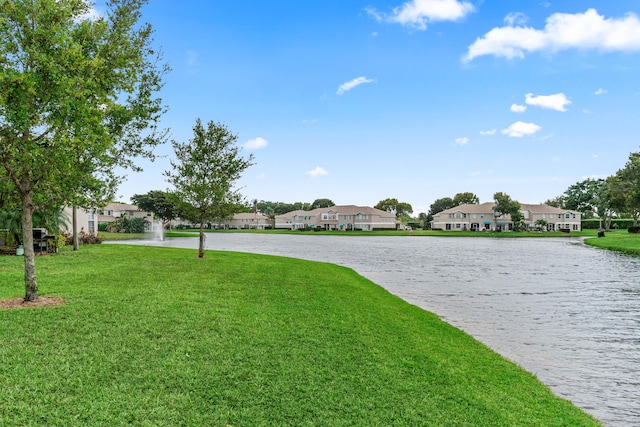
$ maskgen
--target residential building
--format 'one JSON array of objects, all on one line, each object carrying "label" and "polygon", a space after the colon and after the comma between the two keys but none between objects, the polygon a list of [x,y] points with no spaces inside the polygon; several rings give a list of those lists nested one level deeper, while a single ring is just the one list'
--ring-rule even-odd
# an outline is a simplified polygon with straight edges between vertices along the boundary
[{"label": "residential building", "polygon": [[[496,216],[493,208],[497,205],[493,202],[487,202],[482,204],[466,204],[445,210],[435,215],[431,224],[432,229],[460,231],[483,231],[496,230],[503,231],[514,230],[510,215]],[[547,231],[581,231],[581,213],[576,211],[558,208],[542,204],[521,204],[521,213],[523,214],[525,227],[530,230],[539,228],[537,223],[539,219],[545,221]]]},{"label": "residential building", "polygon": [[[97,232],[97,215],[95,209],[88,209],[76,208],[76,215],[77,231],[83,231],[87,233],[92,233]],[[62,229],[61,231],[69,233],[72,231],[73,221],[73,207],[66,207],[63,209],[64,223],[61,225]]]},{"label": "residential building", "polygon": [[251,213],[240,213],[234,214],[233,218],[225,221],[221,224],[219,224],[225,228],[246,229],[264,229],[272,225],[271,220],[267,216],[257,213],[249,212]]},{"label": "residential building", "polygon": [[123,203],[111,203],[98,210],[97,220],[98,224],[111,222],[124,215],[128,218],[145,218],[151,224],[153,221],[153,213],[141,211],[137,206]]},{"label": "residential building", "polygon": [[325,230],[356,230],[371,231],[377,229],[399,229],[400,223],[392,213],[369,207],[363,207],[351,205],[344,206],[335,206],[324,208],[318,208],[310,211],[298,210],[281,215],[275,216],[275,228],[280,229],[296,229],[319,228]]}]

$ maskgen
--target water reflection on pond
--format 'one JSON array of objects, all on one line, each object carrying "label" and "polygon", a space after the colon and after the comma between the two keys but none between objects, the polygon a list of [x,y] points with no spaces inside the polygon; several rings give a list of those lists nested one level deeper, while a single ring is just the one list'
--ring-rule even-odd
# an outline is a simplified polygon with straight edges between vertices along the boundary
[{"label": "water reflection on pond", "polygon": [[[349,267],[411,303],[435,313],[536,375],[559,395],[572,401],[610,426],[640,426],[640,260],[584,246],[579,239],[508,239],[375,236],[324,236],[217,233],[206,236],[207,249],[238,251],[279,255],[336,263]],[[181,238],[146,244],[197,248],[197,239]]]}]

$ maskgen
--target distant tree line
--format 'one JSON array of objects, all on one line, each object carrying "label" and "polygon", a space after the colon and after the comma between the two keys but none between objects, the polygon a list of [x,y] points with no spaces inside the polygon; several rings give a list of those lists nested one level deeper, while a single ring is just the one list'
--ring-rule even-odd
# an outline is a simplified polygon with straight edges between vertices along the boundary
[{"label": "distant tree line", "polygon": [[605,178],[589,178],[572,185],[562,194],[545,202],[546,204],[557,207],[581,212],[584,219],[597,218],[602,221],[602,227],[609,231],[613,218],[632,218],[632,226],[637,228],[640,211],[640,152],[631,152],[623,168],[619,169],[615,174]]}]

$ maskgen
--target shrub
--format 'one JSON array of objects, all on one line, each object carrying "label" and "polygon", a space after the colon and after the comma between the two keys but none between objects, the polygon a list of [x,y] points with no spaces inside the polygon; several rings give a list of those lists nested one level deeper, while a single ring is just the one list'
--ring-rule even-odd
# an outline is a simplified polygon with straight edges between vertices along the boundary
[{"label": "shrub", "polygon": [[108,224],[106,223],[99,223],[98,226],[98,231],[100,231],[104,232],[108,231]]},{"label": "shrub", "polygon": [[631,233],[635,234],[640,232],[640,226],[631,226],[627,229],[629,233]]},{"label": "shrub", "polygon": [[[82,231],[78,233],[78,243],[82,245],[83,244],[101,244],[103,241],[103,239],[99,237],[97,233],[86,233]],[[64,234],[66,240],[64,245],[73,246],[73,234],[69,232]]]}]

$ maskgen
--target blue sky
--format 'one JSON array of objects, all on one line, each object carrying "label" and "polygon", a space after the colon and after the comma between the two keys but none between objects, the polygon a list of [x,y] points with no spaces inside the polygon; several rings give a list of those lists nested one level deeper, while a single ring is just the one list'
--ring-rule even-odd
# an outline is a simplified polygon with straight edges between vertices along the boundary
[{"label": "blue sky", "polygon": [[[413,205],[415,215],[426,211],[434,200],[470,190],[484,203],[500,190],[523,203],[539,203],[561,194],[572,184],[590,177],[607,177],[623,166],[630,152],[640,151],[638,104],[640,93],[640,3],[636,1],[492,1],[420,0],[312,1],[152,0],[143,8],[143,19],[154,26],[156,43],[172,68],[160,97],[170,108],[163,121],[176,141],[190,140],[196,117],[223,123],[236,134],[245,154],[253,153],[256,164],[246,171],[238,186],[247,199],[293,202],[329,198],[338,204],[372,205],[390,196]],[[169,189],[161,173],[169,167],[170,145],[159,147],[156,154],[167,156],[152,163],[140,162],[146,172],[130,175],[117,192],[123,202],[136,193]]]}]

